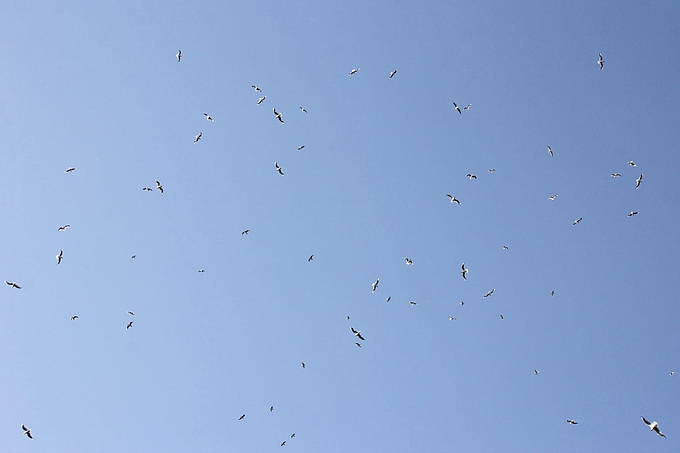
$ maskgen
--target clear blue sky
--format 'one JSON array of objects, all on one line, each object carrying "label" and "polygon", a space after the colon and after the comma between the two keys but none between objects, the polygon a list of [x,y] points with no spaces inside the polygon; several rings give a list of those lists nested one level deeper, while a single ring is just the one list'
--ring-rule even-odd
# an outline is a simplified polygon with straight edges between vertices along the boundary
[{"label": "clear blue sky", "polygon": [[[680,5],[676,2],[348,2],[4,2],[0,7],[0,149],[1,233],[0,277],[24,288],[0,287],[0,450],[10,452],[518,452],[679,451],[680,409],[678,178]],[[657,421],[667,440],[650,433],[639,416]],[[360,330],[365,339],[359,349],[350,327]],[[142,191],[159,180],[165,191]],[[33,441],[22,434],[21,423],[32,429]],[[458,115],[452,103],[472,108]],[[460,272],[463,261],[469,270],[465,282]]]}]

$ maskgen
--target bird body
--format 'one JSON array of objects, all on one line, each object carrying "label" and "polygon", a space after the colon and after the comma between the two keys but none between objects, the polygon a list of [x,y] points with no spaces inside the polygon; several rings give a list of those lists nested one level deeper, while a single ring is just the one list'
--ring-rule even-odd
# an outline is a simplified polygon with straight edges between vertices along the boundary
[{"label": "bird body", "polygon": [[473,174],[470,174],[470,173],[465,176],[467,177],[471,180],[476,180],[477,178],[477,176]]},{"label": "bird body", "polygon": [[391,296],[388,296],[386,299],[386,303],[389,303],[391,300]]},{"label": "bird body", "polygon": [[136,314],[132,311],[128,311],[128,315],[129,314],[133,316]]},{"label": "bird body", "polygon": [[357,342],[355,342],[355,345],[360,348],[362,347],[361,343]]},{"label": "bird body", "polygon": [[241,234],[244,235],[250,234],[249,233],[249,231],[251,230],[247,229],[245,230],[243,230]]},{"label": "bird body", "polygon": [[297,150],[299,151],[305,148],[305,145],[302,145],[298,147]]},{"label": "bird body", "polygon": [[71,321],[73,321],[79,318],[77,315],[71,316]]},{"label": "bird body", "polygon": [[409,304],[414,306],[419,304],[415,301],[409,301]]},{"label": "bird body", "polygon": [[634,161],[629,161],[627,162],[629,166],[636,167],[636,163],[635,165]]},{"label": "bird body", "polygon": [[310,262],[313,260],[314,255],[313,254],[309,256],[307,261]]},{"label": "bird body", "polygon": [[306,364],[303,362],[302,361],[301,365],[303,369],[306,368]]},{"label": "bird body", "polygon": [[306,109],[302,106],[299,107],[300,109],[303,113],[308,113]]},{"label": "bird body", "polygon": [[612,176],[610,177],[617,178],[621,176],[621,174],[617,173],[613,173],[609,175]]},{"label": "bird body", "polygon": [[406,264],[407,265],[413,265],[413,261],[410,258],[406,257],[405,259],[404,257]]},{"label": "bird body", "polygon": [[364,337],[361,335],[361,331],[358,331],[352,327],[350,327],[351,330],[354,335],[363,341],[365,341]]},{"label": "bird body", "polygon": [[245,414],[242,414],[238,419],[239,421],[245,418]]},{"label": "bird body", "polygon": [[260,92],[262,91],[258,86],[252,85],[252,87],[256,92]]},{"label": "bird body", "polygon": [[547,198],[551,201],[553,201],[559,196],[555,194],[553,195],[552,195],[549,197]]},{"label": "bird body", "polygon": [[632,211],[626,216],[631,217],[636,215],[639,213],[636,211]]},{"label": "bird body", "polygon": [[156,185],[156,189],[159,190],[163,195],[164,191],[163,188],[160,182],[161,181],[155,180]]},{"label": "bird body", "polygon": [[547,147],[549,153],[551,157],[553,156],[553,152],[550,146]]},{"label": "bird body", "polygon": [[472,104],[467,104],[463,109],[463,111],[466,111],[470,109]]}]

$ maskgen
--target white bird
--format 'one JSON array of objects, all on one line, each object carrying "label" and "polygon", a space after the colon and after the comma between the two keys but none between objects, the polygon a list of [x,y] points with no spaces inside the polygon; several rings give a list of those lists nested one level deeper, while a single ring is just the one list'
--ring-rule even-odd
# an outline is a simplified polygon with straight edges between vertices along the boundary
[{"label": "white bird", "polygon": [[573,223],[573,225],[576,225],[581,222],[582,218],[580,218],[576,219]]},{"label": "white bird", "polygon": [[477,176],[473,174],[467,174],[466,177],[467,177],[471,180],[475,179],[476,181],[477,177]]},{"label": "white bird", "polygon": [[496,171],[495,168],[493,168],[487,171],[490,173],[494,173]]},{"label": "white bird", "polygon": [[631,217],[636,215],[639,213],[636,211],[632,211],[626,216]]},{"label": "white bird", "polygon": [[156,189],[160,191],[162,195],[164,192],[164,190],[160,182],[161,181],[155,180],[156,185]]},{"label": "white bird", "polygon": [[410,258],[406,257],[405,259],[404,257],[406,264],[407,265],[413,265],[413,261]]},{"label": "white bird", "polygon": [[379,278],[373,283],[372,284],[372,293],[374,293],[378,286],[379,282]]},{"label": "white bird", "polygon": [[449,321],[453,321],[457,319],[456,318],[452,316],[449,316]]},{"label": "white bird", "polygon": [[22,423],[21,427],[24,432],[25,436],[26,434],[28,438],[33,439],[31,432],[31,430],[25,427],[26,426]]},{"label": "white bird", "polygon": [[502,314],[500,314],[500,319],[503,320],[504,320],[504,315]]},{"label": "white bird", "polygon": [[672,371],[668,374],[671,376],[672,376],[676,373],[673,371]]},{"label": "white bird", "polygon": [[460,304],[462,306],[464,306],[465,302],[464,304],[464,301],[461,301]]},{"label": "white bird", "polygon": [[209,114],[205,113],[204,112],[204,116],[205,116],[207,121],[214,122],[214,120]]},{"label": "white bird", "polygon": [[612,176],[610,177],[617,178],[621,176],[621,174],[617,173],[613,173],[609,175]]},{"label": "white bird", "polygon": [[483,297],[486,298],[488,297],[495,292],[495,288],[486,293]]},{"label": "white bird", "polygon": [[552,195],[549,197],[547,198],[551,201],[553,201],[559,196],[555,194],[553,195]]},{"label": "white bird", "polygon": [[550,146],[547,147],[549,153],[551,157],[553,156],[553,152]]},{"label": "white bird", "polygon": [[279,121],[280,123],[284,124],[284,122],[282,118],[282,114],[279,112],[277,112],[275,108],[273,108],[273,112],[275,116]]},{"label": "white bird", "polygon": [[252,85],[252,88],[257,92],[261,92],[262,90],[258,87],[254,85]]},{"label": "white bird", "polygon": [[75,315],[70,317],[71,321],[73,321],[79,318],[79,316]]},{"label": "white bird", "polygon": [[305,147],[305,145],[302,145],[296,149],[298,149],[298,151],[304,149]]},{"label": "white bird", "polygon": [[414,306],[419,304],[415,301],[409,301],[410,304]]},{"label": "white bird", "polygon": [[64,225],[58,228],[58,231],[63,231],[70,227],[70,224],[65,224],[67,225]]},{"label": "white bird", "polygon": [[194,143],[197,143],[200,139],[201,141],[202,135],[202,130],[200,133],[195,136]]},{"label": "white bird", "polygon": [[177,55],[176,53],[177,62],[180,62],[182,55],[181,49],[179,49]]},{"label": "white bird", "polygon": [[602,69],[603,71],[604,62],[602,54],[600,52],[598,62],[601,71]]},{"label": "white bird", "polygon": [[275,168],[278,173],[283,176],[285,174],[282,171],[282,169],[275,160]]},{"label": "white bird", "polygon": [[536,375],[540,374],[539,373],[539,372],[536,368],[534,371],[535,376]]},{"label": "white bird", "polygon": [[6,284],[13,288],[21,290],[23,288],[17,284],[18,283],[13,282],[5,281]]},{"label": "white bird", "polygon": [[453,101],[453,105],[456,111],[460,114],[462,114],[462,112],[458,105],[454,102]]},{"label": "white bird", "polygon": [[504,250],[508,250],[509,249],[508,246],[503,245],[502,248]]},{"label": "white bird", "polygon": [[467,274],[469,270],[465,268],[465,265],[463,261],[461,268],[462,278],[465,280],[467,280],[466,275]]},{"label": "white bird", "polygon": [[361,331],[358,331],[352,327],[350,327],[351,330],[354,335],[363,341],[365,341],[365,340],[361,334]]},{"label": "white bird", "polygon": [[144,187],[143,190],[146,191],[150,192],[154,189],[148,187]]},{"label": "white bird", "polygon": [[58,266],[61,262],[63,258],[63,250],[60,250],[60,252],[57,256],[56,254],[57,264]]},{"label": "white bird", "polygon": [[65,170],[65,173],[69,173],[75,171],[76,169],[76,167],[70,167]]},{"label": "white bird", "polygon": [[259,105],[266,100],[266,96],[267,98],[266,94],[265,96],[259,98],[256,105]]},{"label": "white bird", "polygon": [[579,423],[574,420],[568,419],[570,420],[566,420],[567,423],[573,425],[575,425]]},{"label": "white bird", "polygon": [[632,161],[628,161],[630,162],[627,162],[629,166],[636,167],[636,164]]},{"label": "white bird", "polygon": [[642,416],[641,418],[644,423],[648,426],[650,427],[650,431],[654,431],[655,432],[660,436],[664,438],[666,438],[666,437],[660,430],[656,421],[650,422]]},{"label": "white bird", "polygon": [[355,68],[350,71],[348,75],[351,76],[355,74],[360,70],[359,68]]},{"label": "white bird", "polygon": [[639,188],[640,185],[643,178],[643,174],[641,173],[639,177],[636,180],[636,185],[635,187],[636,189]]},{"label": "white bird", "polygon": [[397,72],[396,68],[395,70],[391,71],[389,77],[390,79],[393,78],[394,74],[395,76]]},{"label": "white bird", "polygon": [[468,104],[462,109],[465,111],[469,110],[470,109],[472,104]]},{"label": "white bird", "polygon": [[203,273],[206,271],[203,269],[198,270],[199,273]]},{"label": "white bird", "polygon": [[451,203],[455,203],[454,202],[460,205],[460,201],[454,196],[450,195],[451,194],[446,194],[447,197],[449,197]]},{"label": "white bird", "polygon": [[128,315],[129,314],[133,316],[136,314],[132,311],[128,311]]},{"label": "white bird", "polygon": [[299,107],[302,112],[304,113],[308,113],[306,109],[303,107],[301,106]]}]

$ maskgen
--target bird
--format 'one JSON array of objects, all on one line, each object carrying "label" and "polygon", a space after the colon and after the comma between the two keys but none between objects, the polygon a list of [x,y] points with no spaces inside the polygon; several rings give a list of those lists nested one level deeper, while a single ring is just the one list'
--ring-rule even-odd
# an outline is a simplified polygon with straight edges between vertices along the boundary
[{"label": "bird", "polygon": [[136,259],[136,255],[132,255],[131,258],[132,259]]},{"label": "bird", "polygon": [[551,201],[553,201],[559,196],[555,194],[553,195],[552,195],[549,197],[547,198]]},{"label": "bird", "polygon": [[467,274],[469,270],[465,268],[465,265],[463,261],[461,268],[461,271],[462,277],[465,281],[467,280],[466,275]]},{"label": "bird", "polygon": [[350,318],[350,316],[346,316],[346,319],[349,320]]},{"label": "bird", "polygon": [[470,109],[472,104],[468,104],[462,109],[465,111],[469,110]]},{"label": "bird", "polygon": [[362,347],[361,343],[357,342],[355,342],[355,345],[360,348]]},{"label": "bird", "polygon": [[239,421],[243,419],[244,419],[244,418],[246,414],[242,414],[238,419]]},{"label": "bird", "polygon": [[60,250],[60,252],[57,256],[56,254],[57,264],[58,266],[61,262],[63,258],[63,250]]},{"label": "bird", "polygon": [[133,325],[133,321],[129,321],[129,322],[126,326],[126,330],[127,330]]},{"label": "bird", "polygon": [[573,225],[576,225],[581,222],[582,218],[580,218],[576,219],[573,223]]},{"label": "bird", "polygon": [[460,205],[460,201],[454,196],[450,195],[451,194],[446,194],[447,197],[449,197],[451,203],[455,203],[454,202]]},{"label": "bird", "polygon": [[636,215],[639,213],[636,211],[632,211],[628,214],[626,215],[629,217],[631,217]]},{"label": "bird", "polygon": [[159,190],[163,195],[164,191],[163,188],[160,182],[161,181],[155,180],[156,185],[156,189]]},{"label": "bird", "polygon": [[409,304],[414,306],[419,304],[415,301],[409,301]]},{"label": "bird", "polygon": [[575,425],[579,423],[574,420],[569,419],[571,420],[566,420],[567,423],[573,425]]},{"label": "bird", "polygon": [[13,282],[5,281],[6,284],[13,288],[21,290],[23,288],[17,284],[18,283]]},{"label": "bird", "polygon": [[553,156],[553,152],[550,146],[547,147],[549,153],[551,157]]},{"label": "bird", "polygon": [[197,143],[200,139],[201,141],[202,135],[202,130],[200,133],[195,136],[194,143]]},{"label": "bird", "polygon": [[260,105],[261,103],[265,101],[267,96],[266,95],[264,96],[259,98],[256,105]]},{"label": "bird", "polygon": [[65,173],[69,173],[75,171],[76,169],[76,167],[70,167],[65,170]]},{"label": "bird", "polygon": [[274,406],[270,406],[269,411],[272,412],[273,412],[274,408]]},{"label": "bird", "polygon": [[672,376],[676,373],[673,371],[672,371],[668,374],[671,376]]},{"label": "bird", "polygon": [[143,190],[146,191],[151,192],[153,189],[149,187],[144,187]]},{"label": "bird", "polygon": [[198,270],[199,273],[203,273],[206,271],[203,269]]},{"label": "bird", "polygon": [[388,296],[386,299],[386,303],[389,303],[391,300],[391,296]]},{"label": "bird", "polygon": [[254,85],[252,85],[252,88],[257,92],[261,92],[262,90],[258,87]]},{"label": "bird", "polygon": [[179,49],[177,55],[176,53],[177,62],[180,62],[182,55],[181,49]]},{"label": "bird", "polygon": [[601,71],[602,69],[603,71],[604,63],[604,62],[602,54],[600,52],[598,62]]},{"label": "bird", "polygon": [[356,69],[352,69],[349,73],[348,76],[351,76],[357,73],[360,69],[361,68],[354,68]]},{"label": "bird", "polygon": [[241,234],[244,235],[250,234],[249,233],[249,231],[251,230],[247,229],[245,230],[243,230]]},{"label": "bird", "polygon": [[284,174],[281,167],[280,167],[276,161],[275,162],[275,166],[276,172],[277,170],[279,174],[283,176]]},{"label": "bird", "polygon": [[303,362],[302,361],[301,365],[303,369],[306,368],[306,364]]},{"label": "bird", "polygon": [[493,288],[493,289],[487,292],[483,297],[483,298],[487,298],[488,297],[495,292],[495,288]]},{"label": "bird", "polygon": [[503,245],[502,248],[504,250],[508,250],[509,249],[508,246]]},{"label": "bird", "polygon": [[449,321],[453,321],[457,319],[456,318],[452,316],[449,316]]},{"label": "bird", "polygon": [[470,173],[465,176],[467,177],[471,180],[476,180],[477,178],[477,176],[473,174],[470,174]]},{"label": "bird", "polygon": [[453,103],[454,109],[460,114],[462,114],[462,112],[458,105],[454,102]]},{"label": "bird", "polygon": [[313,259],[314,255],[313,254],[308,257],[307,262],[311,262]]},{"label": "bird", "polygon": [[643,178],[643,174],[641,173],[639,177],[636,180],[636,185],[635,187],[636,189],[639,188],[640,185]]},{"label": "bird", "polygon": [[396,68],[395,70],[391,71],[389,75],[389,77],[390,79],[394,77],[394,74],[395,76],[397,72]]},{"label": "bird", "polygon": [[666,438],[666,437],[660,430],[656,421],[650,422],[642,416],[641,418],[644,423],[648,426],[650,427],[650,431],[654,431],[655,432],[660,436],[664,438]]},{"label": "bird", "polygon": [[491,168],[493,169],[489,169],[488,172],[490,173],[494,173],[496,171],[495,168]]},{"label": "bird", "polygon": [[67,225],[64,225],[58,228],[58,231],[63,231],[67,229],[68,228],[70,228],[70,224],[65,224]]},{"label": "bird", "polygon": [[636,163],[635,165],[634,161],[629,161],[627,162],[629,166],[636,167]]},{"label": "bird", "polygon": [[275,108],[273,108],[273,112],[275,116],[279,121],[280,123],[284,124],[284,122],[282,118],[282,114],[279,112],[277,112]]},{"label": "bird", "polygon": [[536,375],[540,374],[539,373],[539,372],[536,368],[534,371],[535,376]]},{"label": "bird", "polygon": [[554,296],[555,292],[553,289],[551,292],[551,296]]},{"label": "bird", "polygon": [[75,315],[70,317],[71,321],[73,321],[79,318],[79,316]]},{"label": "bird", "polygon": [[205,116],[207,121],[214,122],[214,120],[209,114],[205,113],[204,112],[204,116]]},{"label": "bird", "polygon": [[285,440],[279,445],[282,447],[286,445],[286,441]]},{"label": "bird", "polygon": [[290,438],[295,438],[296,434],[295,432],[291,434]]},{"label": "bird", "polygon": [[464,301],[461,301],[460,304],[462,306],[464,306],[465,302],[464,304]]},{"label": "bird", "polygon": [[133,316],[136,314],[132,311],[128,311],[127,313]]},{"label": "bird", "polygon": [[407,265],[413,265],[413,261],[410,258],[406,257],[405,259],[404,257],[406,264]]},{"label": "bird", "polygon": [[621,176],[621,174],[617,173],[613,173],[609,175],[612,176],[610,177],[617,178]]},{"label": "bird", "polygon": [[24,433],[29,439],[33,439],[31,432],[31,430],[25,427],[26,426],[22,423],[21,427],[24,432]]},{"label": "bird", "polygon": [[350,327],[351,330],[355,336],[356,336],[363,341],[365,341],[365,340],[361,334],[361,331],[358,331],[352,327]]},{"label": "bird", "polygon": [[306,109],[302,106],[299,107],[300,109],[303,113],[308,113]]},{"label": "bird", "polygon": [[374,293],[378,286],[379,282],[379,278],[373,283],[372,284],[372,293]]},{"label": "bird", "polygon": [[299,151],[305,148],[305,145],[302,145],[296,149]]}]

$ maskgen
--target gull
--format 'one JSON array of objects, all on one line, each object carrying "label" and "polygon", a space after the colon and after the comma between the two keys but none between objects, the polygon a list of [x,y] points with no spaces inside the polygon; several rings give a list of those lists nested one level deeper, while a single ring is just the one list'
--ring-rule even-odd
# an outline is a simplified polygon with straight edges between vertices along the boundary
[{"label": "gull", "polygon": [[410,304],[414,306],[419,304],[415,301],[409,301],[409,305]]},{"label": "gull", "polygon": [[503,320],[504,320],[504,315],[502,314],[500,314],[500,319]]},{"label": "gull", "polygon": [[301,145],[301,146],[297,148],[298,150],[299,151],[305,148],[305,145]]},{"label": "gull", "polygon": [[22,423],[21,427],[24,432],[24,433],[29,439],[33,439],[32,435],[31,434],[31,430],[25,427],[26,426]]},{"label": "gull", "polygon": [[363,341],[365,341],[365,340],[361,334],[361,331],[358,331],[352,327],[350,327],[350,328],[354,335]]},{"label": "gull", "polygon": [[194,143],[196,143],[201,139],[202,135],[202,130],[200,133],[195,136]]},{"label": "gull", "polygon": [[582,218],[580,218],[576,219],[573,223],[573,225],[576,225],[581,222]]},{"label": "gull", "polygon": [[547,147],[549,153],[551,157],[553,156],[553,152],[550,146]]},{"label": "gull", "polygon": [[350,318],[350,316],[346,316],[346,319],[349,320]]},{"label": "gull", "polygon": [[536,368],[534,371],[535,376],[536,375],[540,374],[539,373],[539,372]]},{"label": "gull", "polygon": [[676,373],[673,371],[672,371],[668,374],[671,376],[672,376]]},{"label": "gull", "polygon": [[261,92],[262,90],[258,87],[254,85],[252,85],[252,88],[257,92]]},{"label": "gull", "polygon": [[643,178],[643,174],[641,173],[639,177],[636,180],[636,189],[639,188],[640,185]]},{"label": "gull", "polygon": [[477,177],[477,176],[473,174],[467,174],[466,177],[467,177],[471,180],[475,179],[476,181]]},{"label": "gull", "polygon": [[379,278],[373,283],[372,284],[372,293],[374,293],[378,286],[379,282]]},{"label": "gull", "polygon": [[632,211],[626,216],[631,217],[636,215],[639,213],[636,211]]},{"label": "gull", "polygon": [[290,437],[293,438],[295,438],[296,434],[295,432],[293,433],[292,433]]},{"label": "gull", "polygon": [[360,69],[361,68],[354,68],[356,69],[352,69],[349,73],[348,76],[351,76],[357,73]]},{"label": "gull", "polygon": [[63,231],[70,227],[70,224],[67,224],[58,228],[58,231]]},{"label": "gull", "polygon": [[214,122],[214,120],[209,114],[205,113],[204,112],[204,116],[205,116],[207,121]]},{"label": "gull", "polygon": [[18,283],[13,282],[5,281],[6,284],[13,288],[21,290],[23,288],[17,284]]},{"label": "gull", "polygon": [[76,169],[76,167],[70,167],[65,170],[65,173],[69,173],[75,171]]},{"label": "gull", "polygon": [[449,316],[449,321],[453,321],[457,319],[456,318],[452,316]]},{"label": "gull", "polygon": [[132,259],[136,259],[136,255],[132,255],[131,258]]},{"label": "gull", "polygon": [[390,79],[393,78],[394,74],[395,76],[397,72],[396,68],[395,70],[391,71],[389,77]]},{"label": "gull", "polygon": [[301,365],[303,369],[306,368],[306,364],[303,362],[302,361]]},{"label": "gull", "polygon": [[463,109],[465,111],[469,110],[470,109],[472,104],[470,104],[466,105]]},{"label": "gull", "polygon": [[554,296],[555,292],[553,289],[551,292],[551,296]]},{"label": "gull", "polygon": [[177,55],[176,53],[177,62],[180,62],[182,54],[181,49],[179,49]]},{"label": "gull", "polygon": [[467,274],[469,270],[465,268],[465,265],[463,261],[461,268],[462,279],[467,280],[466,275]]},{"label": "gull", "polygon": [[146,191],[151,192],[153,189],[149,187],[144,187],[143,190]]},{"label": "gull", "polygon": [[465,302],[464,304],[464,301],[461,301],[460,304],[462,306],[464,306]]},{"label": "gull", "polygon": [[503,247],[502,245],[503,250],[508,250],[509,249],[508,246],[503,245]]},{"label": "gull", "polygon": [[566,420],[567,423],[573,425],[575,425],[579,423],[574,420],[569,419],[571,420]]},{"label": "gull", "polygon": [[203,273],[206,271],[203,269],[198,270],[199,273]]},{"label": "gull", "polygon": [[391,300],[391,296],[388,296],[386,299],[386,303],[389,303]]},{"label": "gull", "polygon": [[60,252],[57,256],[56,254],[57,264],[58,266],[61,262],[63,258],[63,250],[60,250]]},{"label": "gull", "polygon": [[449,197],[451,203],[455,203],[454,202],[460,205],[460,201],[453,196],[449,194],[446,194],[447,197]]},{"label": "gull", "polygon": [[314,254],[310,255],[307,261],[310,262],[313,260],[314,255],[312,255]]},{"label": "gull", "polygon": [[495,288],[493,288],[493,289],[486,293],[483,297],[486,298],[488,297],[495,292]]},{"label": "gull", "polygon": [[245,415],[246,414],[242,414],[238,419],[239,421],[243,419],[244,419]]},{"label": "gull", "polygon": [[617,173],[613,173],[609,175],[612,176],[610,177],[617,178],[621,176],[621,174]]},{"label": "gull", "polygon": [[628,161],[630,162],[627,162],[629,166],[636,167],[636,164],[632,161]]},{"label": "gull", "polygon": [[265,96],[259,98],[256,105],[259,105],[266,100],[266,96],[267,98],[266,94]]},{"label": "gull", "polygon": [[285,174],[282,171],[282,169],[275,160],[275,166],[276,172],[277,170],[279,174],[283,176]]},{"label": "gull", "polygon": [[274,406],[270,406],[269,410],[271,411],[269,412],[273,412],[274,408]]},{"label": "gull", "polygon": [[355,345],[360,348],[362,347],[361,343],[357,342],[355,342]]},{"label": "gull", "polygon": [[494,173],[496,171],[495,168],[493,168],[487,171],[490,173]]},{"label": "gull", "polygon": [[604,62],[602,54],[600,52],[599,56],[598,63],[600,67],[600,70],[603,70],[604,64]]},{"label": "gull", "polygon": [[135,315],[135,313],[131,311],[128,311],[127,313],[133,316]]},{"label": "gull", "polygon": [[281,447],[285,446],[286,442],[285,439],[280,445]]},{"label": "gull", "polygon": [[555,194],[553,195],[552,195],[549,197],[547,198],[551,201],[553,201],[559,196]]},{"label": "gull", "polygon": [[284,124],[284,122],[282,118],[282,114],[279,112],[277,112],[275,108],[273,108],[273,112],[275,116],[279,121],[280,123]]},{"label": "gull", "polygon": [[643,417],[641,417],[642,421],[648,426],[650,427],[650,431],[654,431],[655,432],[660,436],[664,438],[666,438],[666,437],[660,430],[656,421],[650,422],[646,419]]},{"label": "gull", "polygon": [[405,259],[404,257],[406,264],[407,265],[413,265],[413,261],[410,258],[406,257]]},{"label": "gull", "polygon": [[304,113],[308,113],[306,109],[303,107],[301,106],[299,107],[302,112]]},{"label": "gull", "polygon": [[163,188],[160,182],[161,181],[155,180],[156,185],[156,189],[159,190],[163,195],[164,191]]},{"label": "gull", "polygon": [[75,315],[70,317],[71,321],[73,321],[79,318],[79,316]]},{"label": "gull", "polygon": [[243,230],[241,234],[244,235],[250,234],[249,233],[249,231],[251,230],[247,229],[245,230]]},{"label": "gull", "polygon": [[130,321],[126,326],[126,330],[127,330],[133,325],[133,321]]},{"label": "gull", "polygon": [[462,112],[458,105],[454,102],[453,101],[453,105],[456,111],[460,114],[462,114]]}]

